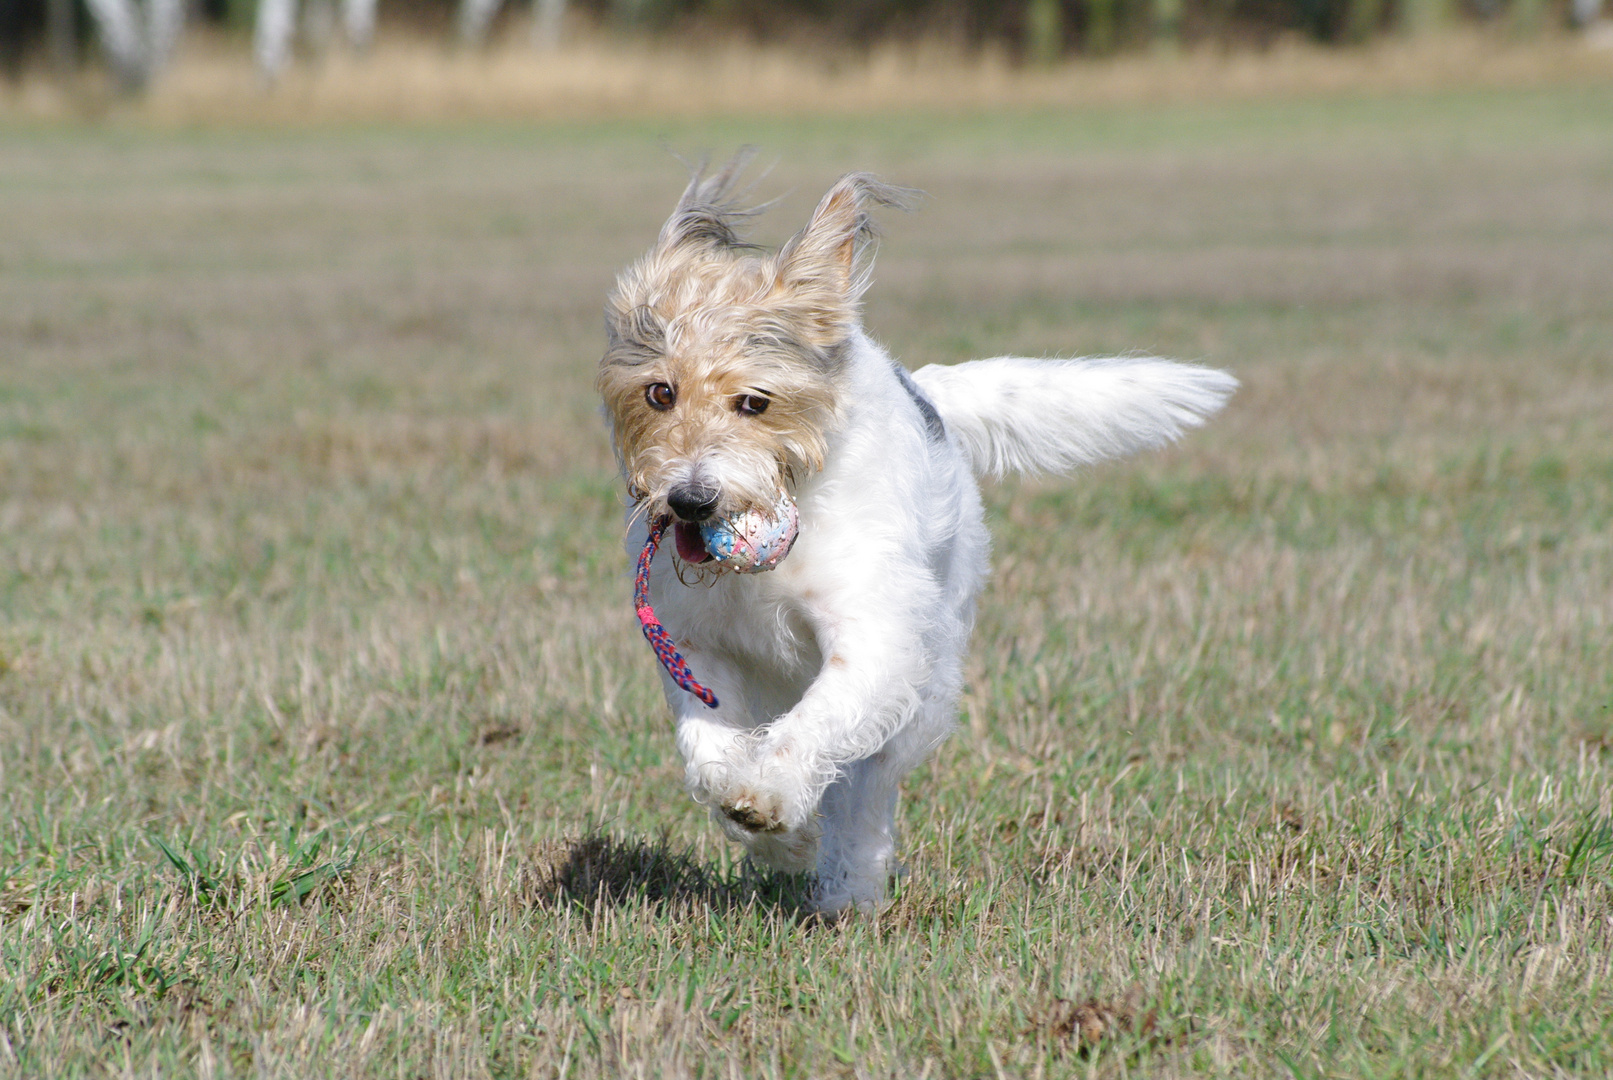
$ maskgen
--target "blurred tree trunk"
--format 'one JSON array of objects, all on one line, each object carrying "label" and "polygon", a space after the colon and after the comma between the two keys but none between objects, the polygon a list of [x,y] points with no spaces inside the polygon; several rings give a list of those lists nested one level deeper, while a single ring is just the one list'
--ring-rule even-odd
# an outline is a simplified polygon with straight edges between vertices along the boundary
[{"label": "blurred tree trunk", "polygon": [[566,0],[534,0],[533,26],[532,37],[534,46],[543,51],[553,51],[560,47],[566,9]]},{"label": "blurred tree trunk", "polygon": [[1173,52],[1180,48],[1183,0],[1151,0],[1151,16],[1153,36],[1156,48],[1162,51]]},{"label": "blurred tree trunk", "polygon": [[1510,15],[1513,32],[1522,36],[1532,36],[1539,33],[1543,28],[1546,20],[1546,6],[1543,0],[1512,0]]},{"label": "blurred tree trunk", "polygon": [[183,29],[186,13],[184,0],[146,0],[146,61],[148,82],[170,60]]},{"label": "blurred tree trunk", "polygon": [[677,5],[675,0],[608,0],[612,20],[621,26],[636,30],[654,30],[662,28],[676,15]]},{"label": "blurred tree trunk", "polygon": [[460,0],[457,22],[458,35],[461,43],[468,46],[477,47],[485,43],[490,26],[501,5],[501,0]]},{"label": "blurred tree trunk", "polygon": [[265,80],[272,82],[282,73],[290,57],[291,45],[297,17],[297,0],[259,0],[253,30],[253,52],[258,67]]},{"label": "blurred tree trunk", "polygon": [[1116,32],[1118,0],[1087,0],[1087,22],[1085,40],[1086,51],[1097,56],[1108,55],[1114,51],[1117,37]]},{"label": "blurred tree trunk", "polygon": [[46,11],[48,45],[52,66],[60,76],[70,75],[77,67],[78,53],[76,8],[73,0],[48,0]]},{"label": "blurred tree trunk", "polygon": [[1025,56],[1031,63],[1047,66],[1055,63],[1062,57],[1064,31],[1061,5],[1058,0],[1030,0],[1025,10],[1024,37]]},{"label": "blurred tree trunk", "polygon": [[376,15],[376,0],[342,0],[341,10],[344,33],[351,47],[360,52],[367,51],[373,41]]},{"label": "blurred tree trunk", "polygon": [[1454,0],[1405,0],[1401,12],[1402,28],[1407,33],[1418,35],[1442,28],[1452,22],[1455,12]]},{"label": "blurred tree trunk", "polygon": [[329,50],[335,37],[338,15],[334,0],[303,0],[300,17],[294,30],[294,37],[299,36],[314,57],[323,57]]},{"label": "blurred tree trunk", "polygon": [[1379,28],[1384,9],[1384,0],[1350,0],[1346,9],[1345,32],[1345,39],[1353,43],[1364,42],[1376,34]]},{"label": "blurred tree trunk", "polygon": [[116,78],[125,92],[139,91],[149,84],[169,58],[182,30],[185,12],[183,0],[148,0],[144,11],[132,0],[85,0],[99,39]]},{"label": "blurred tree trunk", "polygon": [[137,90],[143,83],[145,74],[144,49],[137,11],[129,0],[86,0],[86,5],[94,22],[104,52],[117,80],[126,91]]}]

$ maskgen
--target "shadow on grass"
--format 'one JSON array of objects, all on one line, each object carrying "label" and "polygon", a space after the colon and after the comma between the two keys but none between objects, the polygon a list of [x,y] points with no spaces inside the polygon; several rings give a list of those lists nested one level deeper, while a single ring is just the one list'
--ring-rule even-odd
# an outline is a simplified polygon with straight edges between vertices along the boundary
[{"label": "shadow on grass", "polygon": [[746,859],[729,869],[696,859],[688,850],[673,848],[664,836],[653,843],[598,833],[558,844],[544,880],[540,880],[535,893],[538,906],[551,909],[572,905],[590,914],[601,908],[646,904],[661,909],[702,910],[730,913],[749,908],[771,909],[796,920],[806,917],[810,878],[803,875],[789,875],[759,868]]}]

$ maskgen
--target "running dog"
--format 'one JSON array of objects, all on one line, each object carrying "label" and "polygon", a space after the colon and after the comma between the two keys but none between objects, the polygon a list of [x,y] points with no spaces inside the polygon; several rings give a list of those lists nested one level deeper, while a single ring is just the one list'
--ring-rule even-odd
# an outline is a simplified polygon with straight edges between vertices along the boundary
[{"label": "running dog", "polygon": [[[743,155],[715,174],[696,173],[650,251],[620,275],[606,305],[607,346],[597,377],[630,501],[628,549],[644,548],[647,523],[667,517],[677,553],[652,566],[649,594],[677,648],[719,703],[715,708],[665,677],[689,791],[751,856],[783,871],[815,873],[812,907],[826,915],[879,908],[897,866],[896,804],[900,780],[943,741],[953,725],[977,597],[988,574],[989,543],[976,477],[1066,470],[1172,441],[1219,409],[1238,383],[1225,372],[1152,358],[1042,360],[1008,357],[908,371],[863,331],[859,309],[872,267],[871,207],[904,205],[913,194],[862,174],[846,175],[826,193],[804,229],[774,253],[744,241],[738,229],[753,213],[735,192]],[[799,513],[799,538],[771,573],[739,574],[713,569],[699,526],[713,519],[775,505],[783,492]]]}]

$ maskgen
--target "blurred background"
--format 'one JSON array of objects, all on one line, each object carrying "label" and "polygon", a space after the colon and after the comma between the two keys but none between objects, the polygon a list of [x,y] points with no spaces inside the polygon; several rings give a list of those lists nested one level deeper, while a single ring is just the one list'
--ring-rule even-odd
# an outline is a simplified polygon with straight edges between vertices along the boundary
[{"label": "blurred background", "polygon": [[[1311,78],[1337,83],[1341,56],[1391,53],[1399,58],[1366,75],[1373,82],[1484,77],[1501,45],[1515,68],[1519,50],[1544,41],[1558,47],[1534,54],[1536,66],[1560,67],[1585,61],[1561,48],[1572,41],[1598,53],[1613,45],[1604,0],[754,0],[102,0],[0,0],[0,98],[13,112],[59,114],[143,98],[180,117],[276,108],[268,92],[287,81],[303,87],[298,116],[317,98],[322,110],[363,115],[566,112],[633,109],[819,107],[1058,98],[1048,76],[1073,60],[1152,60],[1147,81],[1171,82],[1157,71],[1185,56],[1202,68],[1209,57],[1303,54]],[[1202,70],[1179,95],[1203,87]]]}]

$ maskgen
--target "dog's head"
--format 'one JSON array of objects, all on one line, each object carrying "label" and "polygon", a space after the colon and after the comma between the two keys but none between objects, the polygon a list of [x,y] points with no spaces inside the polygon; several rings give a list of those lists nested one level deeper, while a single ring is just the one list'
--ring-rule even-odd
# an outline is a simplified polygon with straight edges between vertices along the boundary
[{"label": "dog's head", "polygon": [[864,175],[847,175],[825,195],[806,227],[774,254],[741,240],[735,226],[758,211],[737,205],[733,188],[748,155],[742,155],[713,176],[696,173],[651,251],[620,275],[606,305],[607,346],[597,378],[630,494],[653,516],[670,512],[687,523],[773,505],[780,487],[820,468],[839,412],[847,343],[859,326],[859,303],[871,270],[870,204],[900,204],[905,194]]}]

